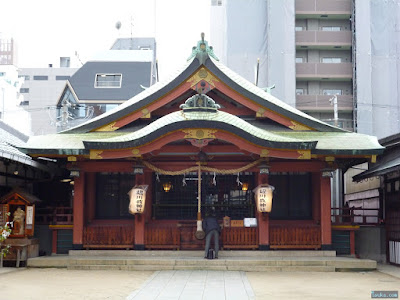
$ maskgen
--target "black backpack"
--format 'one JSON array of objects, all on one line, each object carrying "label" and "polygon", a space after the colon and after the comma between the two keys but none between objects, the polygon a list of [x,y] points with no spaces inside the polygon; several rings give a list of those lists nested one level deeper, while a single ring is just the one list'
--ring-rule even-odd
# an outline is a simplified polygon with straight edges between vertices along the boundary
[{"label": "black backpack", "polygon": [[210,249],[208,250],[207,259],[215,259],[215,251],[214,249]]}]

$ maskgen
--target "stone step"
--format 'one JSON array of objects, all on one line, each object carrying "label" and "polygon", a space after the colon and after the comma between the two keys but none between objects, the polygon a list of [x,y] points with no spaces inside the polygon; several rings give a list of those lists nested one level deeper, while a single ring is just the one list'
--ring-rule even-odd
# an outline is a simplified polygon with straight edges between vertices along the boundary
[{"label": "stone step", "polygon": [[225,271],[234,271],[257,272],[335,272],[335,267],[331,266],[260,266],[253,267],[245,266],[240,266],[212,265],[204,265],[200,267],[192,265],[177,265],[173,266],[167,265],[72,265],[67,268],[73,270],[113,270],[136,271],[148,271],[171,270],[202,270]]},{"label": "stone step", "polygon": [[[201,257],[204,255],[204,251],[198,250],[180,250],[176,251],[166,250],[147,250],[143,251],[135,250],[69,250],[69,256],[117,256],[115,257],[124,256],[157,257]],[[219,252],[221,256],[226,257],[336,257],[336,251],[323,251],[319,250],[315,251],[311,250],[287,250],[257,251],[235,250],[220,250]]]},{"label": "stone step", "polygon": [[193,257],[149,257],[119,256],[115,257],[103,256],[66,256],[37,257],[28,259],[27,263],[28,267],[49,268],[62,268],[88,270],[104,269],[117,270],[187,270],[191,269],[202,270],[224,270],[247,271],[315,271],[321,272],[375,270],[376,268],[376,261],[359,259],[344,257],[270,257],[266,258],[254,257],[223,257],[213,260],[207,260],[203,258]]}]

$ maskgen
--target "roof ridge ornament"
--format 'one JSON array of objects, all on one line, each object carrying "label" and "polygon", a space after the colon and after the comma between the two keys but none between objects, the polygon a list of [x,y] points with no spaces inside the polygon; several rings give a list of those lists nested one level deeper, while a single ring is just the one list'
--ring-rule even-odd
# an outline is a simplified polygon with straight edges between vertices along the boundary
[{"label": "roof ridge ornament", "polygon": [[197,46],[192,47],[192,52],[190,56],[187,60],[188,61],[192,59],[193,57],[197,57],[200,62],[200,64],[204,64],[208,56],[212,57],[213,58],[218,61],[220,60],[216,57],[216,56],[213,51],[213,47],[208,45],[208,42],[204,39],[205,35],[204,33],[201,33],[201,40],[197,42]]},{"label": "roof ridge ornament", "polygon": [[187,99],[184,104],[181,104],[180,107],[184,112],[197,111],[217,112],[221,107],[218,103],[217,105],[214,100],[210,97],[204,94],[197,94]]}]

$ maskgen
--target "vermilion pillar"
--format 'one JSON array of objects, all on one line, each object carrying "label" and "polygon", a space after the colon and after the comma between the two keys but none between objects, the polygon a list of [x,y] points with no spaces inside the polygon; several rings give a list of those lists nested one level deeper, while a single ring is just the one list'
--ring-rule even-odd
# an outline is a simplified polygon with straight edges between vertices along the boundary
[{"label": "vermilion pillar", "polygon": [[321,250],[332,250],[332,232],[331,225],[331,196],[330,181],[330,177],[322,177],[321,175],[320,182],[320,192],[321,214]]},{"label": "vermilion pillar", "polygon": [[[145,230],[145,212],[142,214],[136,214],[135,217],[135,230],[134,245],[134,249],[137,250],[144,250],[145,248],[144,240]],[[138,184],[145,184],[145,178],[144,174],[137,174],[135,179],[135,183]],[[147,204],[146,202],[145,211],[146,211],[149,208],[146,208]],[[146,194],[150,193],[149,189]]]},{"label": "vermilion pillar", "polygon": [[[267,213],[263,213],[257,212],[258,229],[259,235],[259,250],[269,250],[270,248],[269,235],[269,214]],[[265,174],[258,174],[257,177],[257,185],[264,184],[262,183],[267,183],[269,177]]]},{"label": "vermilion pillar", "polygon": [[74,178],[74,188],[73,211],[73,249],[78,250],[83,249],[83,241],[84,219],[84,201],[85,189],[84,191],[85,183],[85,173],[82,171],[80,171],[80,176]]}]

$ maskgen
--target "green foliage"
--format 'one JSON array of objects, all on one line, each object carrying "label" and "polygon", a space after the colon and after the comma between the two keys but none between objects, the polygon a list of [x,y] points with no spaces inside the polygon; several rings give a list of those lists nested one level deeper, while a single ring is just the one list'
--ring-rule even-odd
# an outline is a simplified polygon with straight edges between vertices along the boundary
[{"label": "green foliage", "polygon": [[[1,225],[0,226],[0,255],[4,257],[9,253],[9,251],[10,245],[4,245],[3,243],[9,236],[11,234],[13,222],[6,222],[5,224]],[[10,214],[8,211],[7,215],[9,216]]]}]

